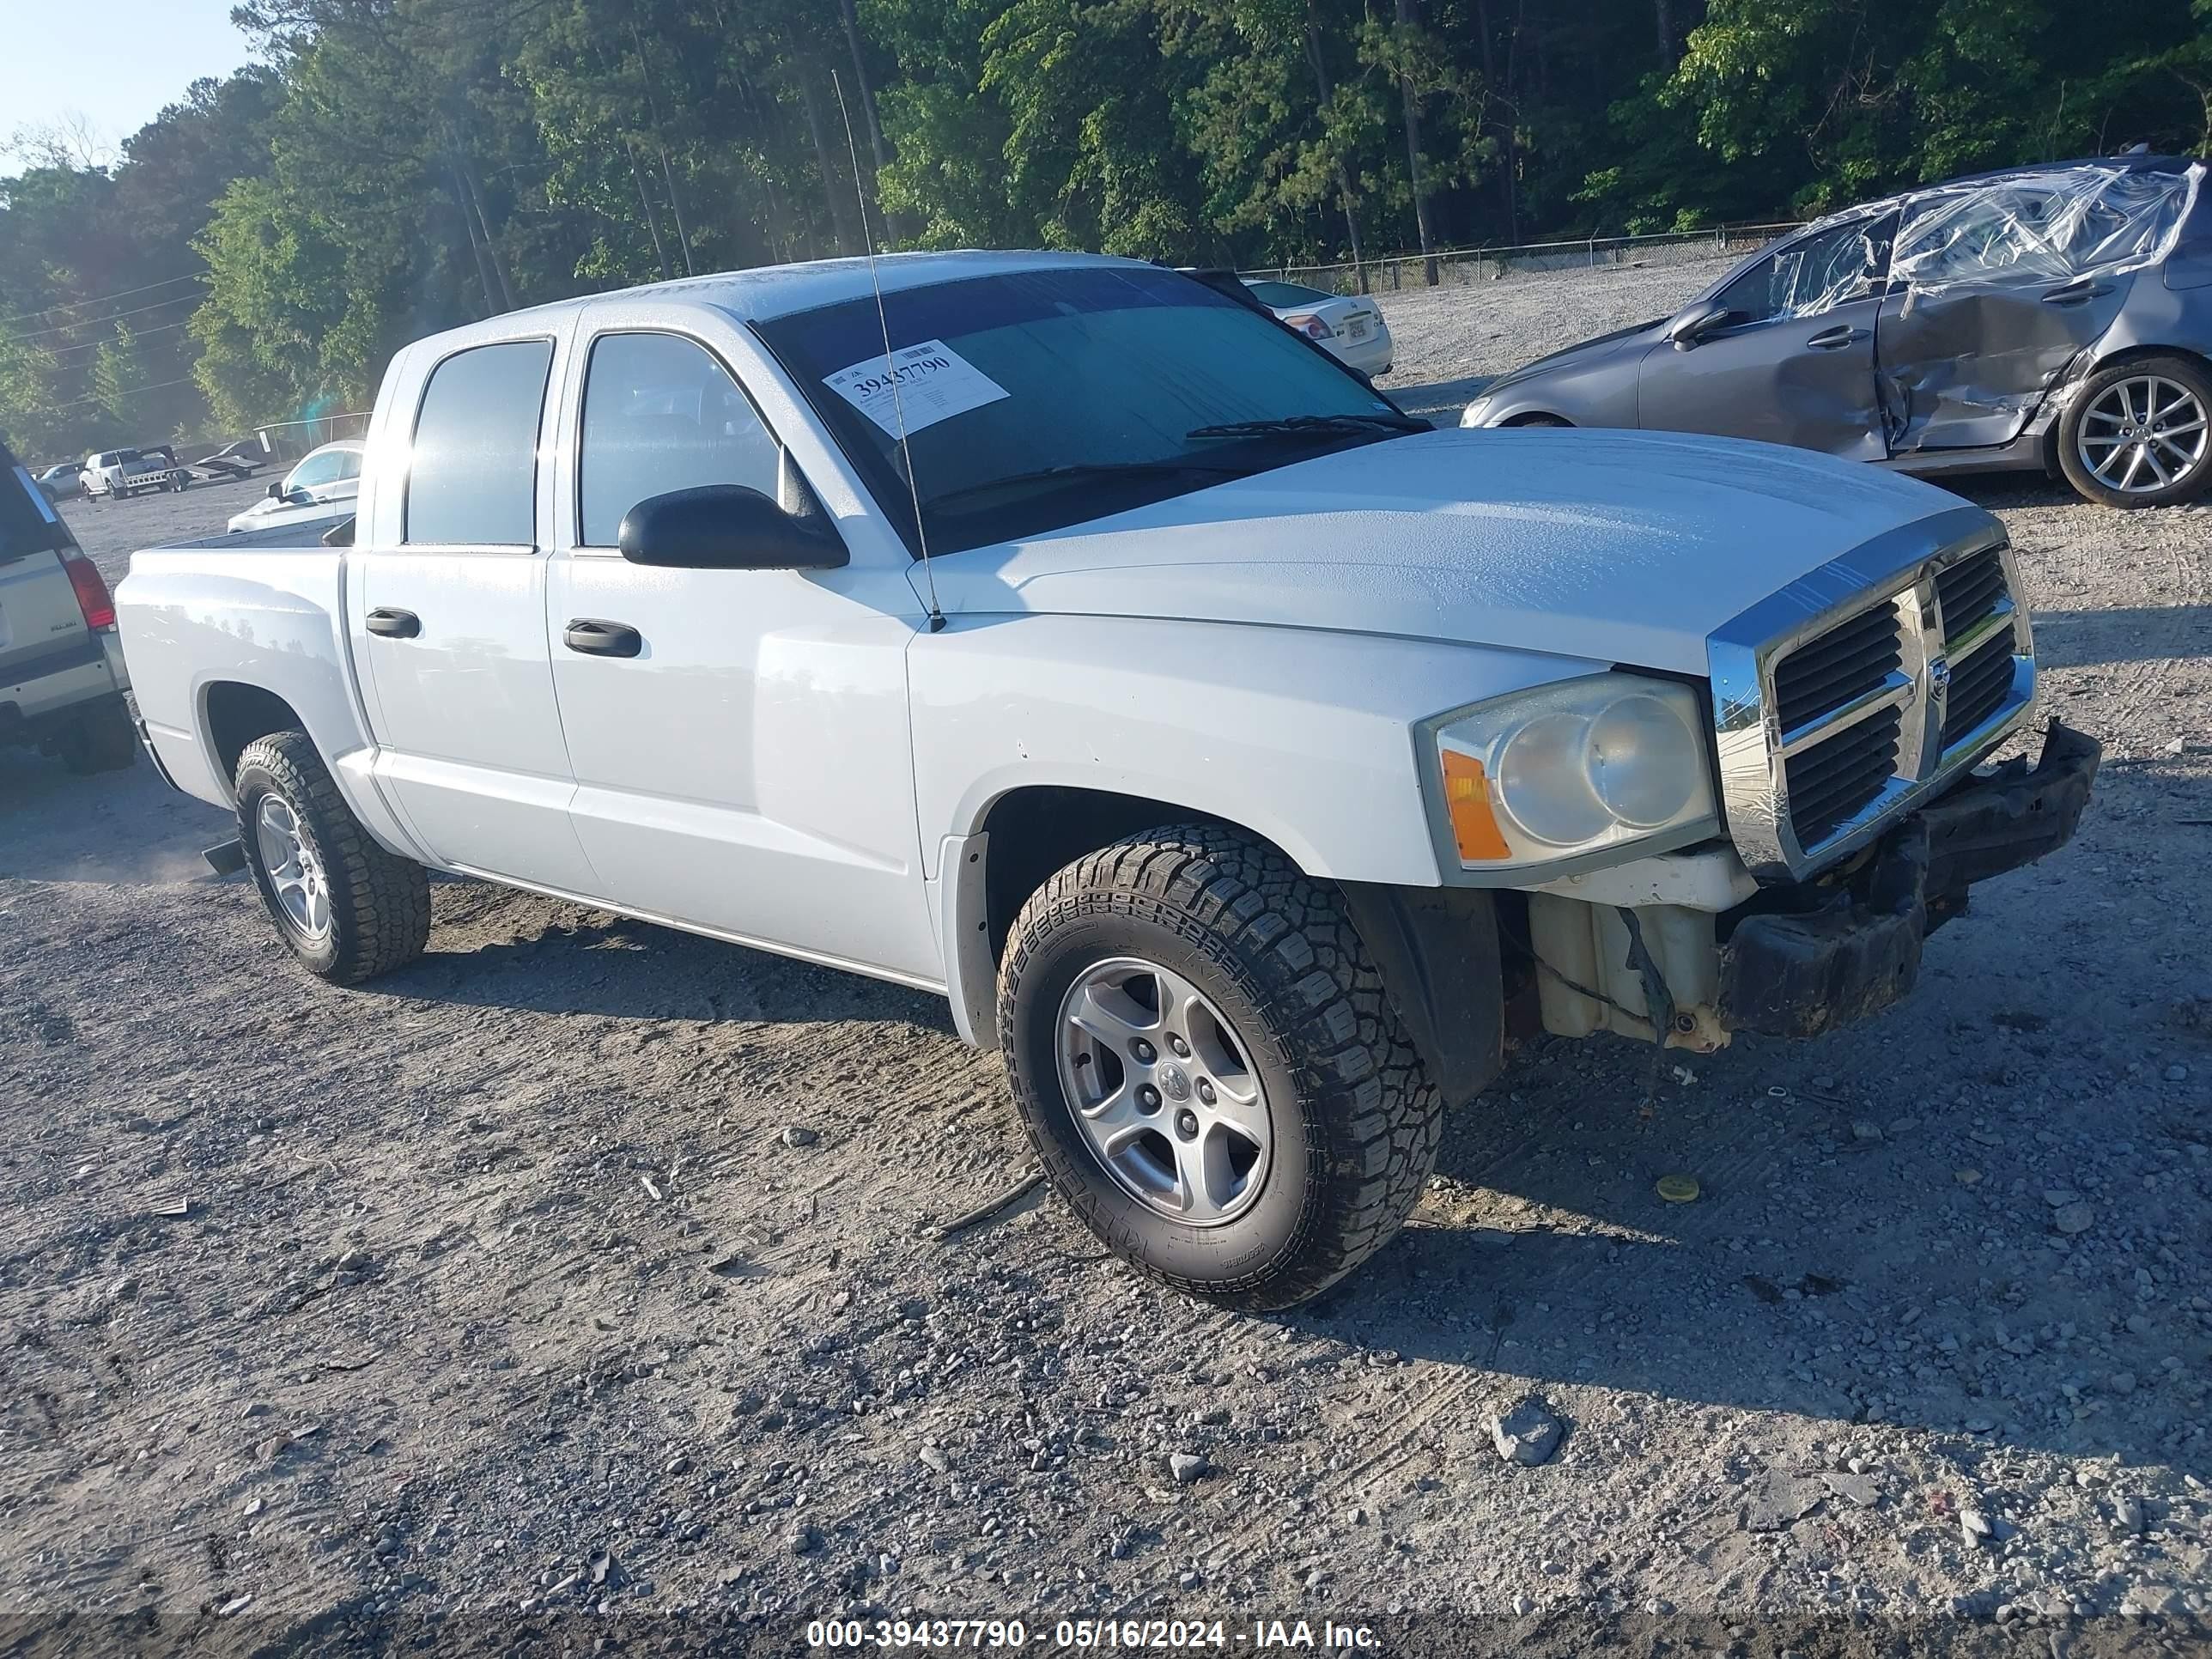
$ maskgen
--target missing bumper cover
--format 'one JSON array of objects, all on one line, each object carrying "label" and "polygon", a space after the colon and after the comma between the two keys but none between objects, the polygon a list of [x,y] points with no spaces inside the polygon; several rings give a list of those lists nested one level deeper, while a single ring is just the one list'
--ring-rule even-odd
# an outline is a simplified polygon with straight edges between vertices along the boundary
[{"label": "missing bumper cover", "polygon": [[1893,830],[1846,885],[1817,909],[1741,916],[1722,951],[1720,1008],[1726,1029],[1792,1038],[1808,1038],[1878,1012],[1911,991],[1927,933],[1961,909],[1970,884],[2034,861],[2071,840],[2088,798],[2102,750],[2098,741],[2053,720],[2047,728],[2042,757],[2032,770],[2021,757],[1984,777],[1972,779]]}]

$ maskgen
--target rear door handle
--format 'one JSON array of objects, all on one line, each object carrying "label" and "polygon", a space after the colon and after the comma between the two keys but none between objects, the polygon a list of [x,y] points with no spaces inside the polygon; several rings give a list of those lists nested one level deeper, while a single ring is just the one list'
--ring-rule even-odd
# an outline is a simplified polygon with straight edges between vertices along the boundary
[{"label": "rear door handle", "polygon": [[635,658],[641,654],[643,643],[641,635],[633,627],[617,623],[592,619],[574,619],[567,624],[562,640],[569,649],[583,653],[622,658]]},{"label": "rear door handle", "polygon": [[405,639],[417,637],[422,630],[419,617],[411,611],[399,609],[381,607],[369,611],[367,617],[367,629],[371,635],[381,637]]},{"label": "rear door handle", "polygon": [[1809,337],[1804,343],[1808,349],[1832,350],[1856,344],[1870,337],[1868,330],[1838,325]]},{"label": "rear door handle", "polygon": [[2053,289],[2042,295],[2044,303],[2063,307],[2078,305],[2109,294],[2112,290],[2110,284],[2083,278]]}]

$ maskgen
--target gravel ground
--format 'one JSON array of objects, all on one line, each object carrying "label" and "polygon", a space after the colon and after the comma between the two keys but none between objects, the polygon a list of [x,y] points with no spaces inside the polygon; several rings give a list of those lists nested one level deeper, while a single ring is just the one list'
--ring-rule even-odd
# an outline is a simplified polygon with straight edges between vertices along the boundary
[{"label": "gravel ground", "polygon": [[[1449,1129],[1439,1174],[1404,1237],[1321,1305],[1267,1320],[1216,1315],[1139,1284],[1043,1197],[945,1239],[935,1230],[1021,1175],[1027,1152],[993,1059],[964,1050],[928,998],[481,884],[440,883],[430,956],[372,988],[331,990],[292,967],[245,886],[196,872],[227,821],[135,771],[91,781],[0,750],[0,1320],[6,1326],[0,1594],[23,1652],[223,1644],[265,1650],[674,1649],[761,1641],[790,1651],[817,1616],[1023,1618],[1044,1644],[1060,1617],[1221,1616],[1231,1650],[1263,1619],[1369,1622],[1385,1651],[2095,1652],[2200,1650],[2206,1607],[2212,1236],[2212,908],[2207,720],[2212,610],[2203,514],[2102,512],[2036,480],[1969,486],[2008,522],[2038,600],[2050,708],[2108,743],[2098,798],[2073,848],[1977,894],[1973,912],[1931,940],[1918,994],[1868,1027],[1800,1047],[1753,1041],[1674,1068],[1645,1109],[1646,1055],[1625,1043],[1541,1042]],[[1386,302],[1417,405],[1446,410],[1484,376],[1583,332],[1666,311],[1705,276],[1685,269],[1535,276]],[[69,512],[111,575],[133,544],[218,526],[252,485]],[[1695,1203],[1662,1203],[1656,1178],[1695,1174]]]}]

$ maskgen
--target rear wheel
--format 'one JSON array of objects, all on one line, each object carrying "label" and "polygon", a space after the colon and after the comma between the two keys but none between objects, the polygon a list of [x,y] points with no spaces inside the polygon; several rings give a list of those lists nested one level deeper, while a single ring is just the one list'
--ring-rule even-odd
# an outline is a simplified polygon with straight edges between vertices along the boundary
[{"label": "rear wheel", "polygon": [[245,749],[234,775],[238,821],[249,867],[278,934],[310,972],[335,983],[352,984],[397,969],[420,957],[428,941],[430,908],[427,871],[387,851],[372,840],[347,806],[310,738],[303,732],[289,730],[258,739]]},{"label": "rear wheel", "polygon": [[1025,1125],[1052,1182],[1090,1228],[1122,1258],[1171,1287],[1226,1307],[1279,1310],[1312,1297],[1352,1272],[1397,1232],[1434,1169],[1442,1107],[1338,895],[1268,846],[1218,826],[1185,825],[1152,830],[1094,853],[1060,871],[1027,903],[1012,927],[1000,978],[1000,1021],[1007,1068]]},{"label": "rear wheel", "polygon": [[2194,500],[2212,483],[2212,380],[2202,364],[2185,357],[2165,356],[2133,361],[2101,371],[2085,383],[2069,405],[2059,427],[2058,456],[2063,471],[2078,492],[2091,501],[2124,508],[2172,506]]}]

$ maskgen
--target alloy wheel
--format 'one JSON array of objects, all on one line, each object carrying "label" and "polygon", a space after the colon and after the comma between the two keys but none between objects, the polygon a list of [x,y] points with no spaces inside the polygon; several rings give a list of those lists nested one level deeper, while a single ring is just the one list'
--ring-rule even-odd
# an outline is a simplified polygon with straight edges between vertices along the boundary
[{"label": "alloy wheel", "polygon": [[1054,1037],[1059,1079],[1079,1128],[1103,1167],[1127,1192],[1158,1213],[1187,1224],[1214,1227],[1235,1219],[1257,1199],[1268,1171],[1273,1133],[1268,1103],[1249,1046],[1203,992],[1180,974],[1139,957],[1116,957],[1096,963],[1078,975],[1061,1001]]},{"label": "alloy wheel", "polygon": [[2142,494],[2166,489],[2203,464],[2208,440],[2207,411],[2195,392],[2180,382],[2156,374],[2124,378],[2103,390],[2084,413],[2076,438],[2076,449],[2084,468],[2102,485],[2121,494]]},{"label": "alloy wheel", "polygon": [[257,839],[264,868],[278,901],[293,926],[307,939],[319,941],[331,932],[331,915],[327,877],[317,856],[307,842],[291,804],[273,793],[262,798],[256,817]]}]

